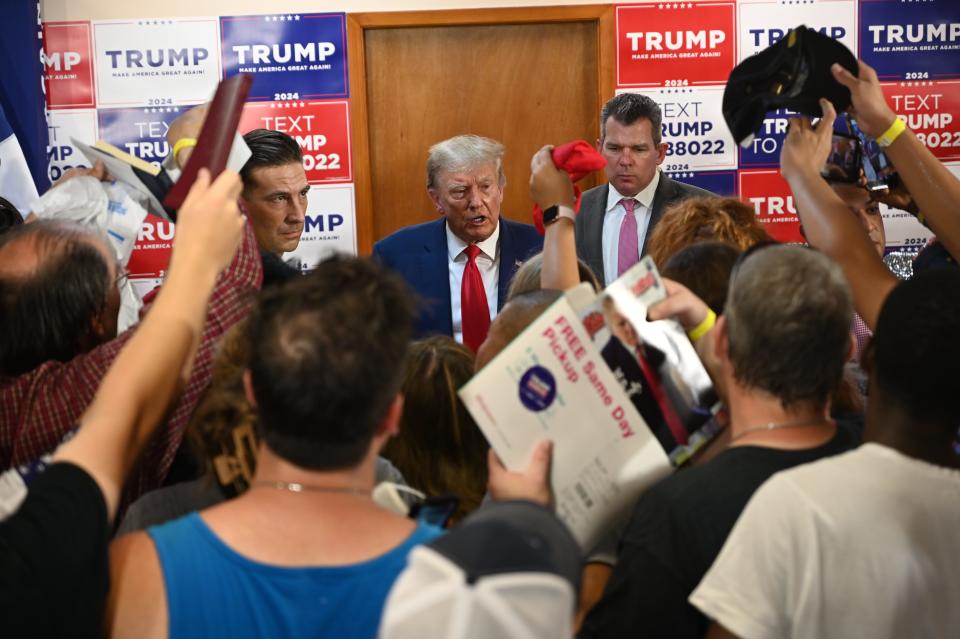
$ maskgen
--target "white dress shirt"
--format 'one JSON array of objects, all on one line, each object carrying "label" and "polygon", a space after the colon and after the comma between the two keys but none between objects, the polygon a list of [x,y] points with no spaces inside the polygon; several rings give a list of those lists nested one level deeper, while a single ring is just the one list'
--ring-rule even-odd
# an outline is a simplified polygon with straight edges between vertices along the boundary
[{"label": "white dress shirt", "polygon": [[[467,261],[466,249],[468,244],[453,233],[448,225],[446,225],[450,295],[453,332],[454,339],[458,342],[463,343],[461,303],[461,285]],[[481,251],[475,259],[482,278],[491,319],[495,317],[497,312],[500,257],[499,252],[499,221],[496,228],[487,239],[476,244]]]},{"label": "white dress shirt", "polygon": [[[620,231],[626,212],[620,201],[626,196],[620,194],[610,183],[602,231],[602,249],[604,272],[604,280],[608,285],[618,279],[618,254]],[[649,184],[633,198],[639,201],[633,212],[637,222],[638,243],[637,247],[642,251],[647,228],[651,217],[653,200],[660,178],[659,169]]]}]

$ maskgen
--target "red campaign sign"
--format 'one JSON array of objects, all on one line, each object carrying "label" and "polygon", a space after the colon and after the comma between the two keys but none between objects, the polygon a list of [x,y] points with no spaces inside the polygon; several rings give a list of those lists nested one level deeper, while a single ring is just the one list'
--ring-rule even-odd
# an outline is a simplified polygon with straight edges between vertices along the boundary
[{"label": "red campaign sign", "polygon": [[131,279],[150,278],[159,278],[163,277],[168,267],[172,250],[175,227],[174,223],[168,220],[164,220],[152,214],[148,214],[143,223],[128,264],[127,269],[130,274]]},{"label": "red campaign sign", "polygon": [[739,174],[739,191],[741,200],[754,207],[758,221],[766,225],[766,230],[776,240],[782,242],[804,242],[792,194],[788,184],[780,175],[778,170],[742,170]]},{"label": "red campaign sign", "polygon": [[725,83],[736,62],[736,42],[735,1],[704,1],[695,2],[663,3],[616,7],[617,49],[617,86],[684,86]]},{"label": "red campaign sign", "polygon": [[303,151],[303,160],[308,182],[315,183],[352,182],[350,147],[349,116],[347,100],[333,101],[250,102],[245,105],[240,121],[239,130],[242,135],[253,129],[262,128],[284,132],[296,139]]},{"label": "red campaign sign", "polygon": [[93,59],[90,22],[49,22],[43,24],[43,33],[45,74],[44,78],[47,104],[48,108],[91,108],[96,106],[93,75]]},{"label": "red campaign sign", "polygon": [[914,133],[920,141],[928,147],[935,156],[941,160],[960,160],[960,81],[923,81],[893,83],[881,85],[888,103]]}]

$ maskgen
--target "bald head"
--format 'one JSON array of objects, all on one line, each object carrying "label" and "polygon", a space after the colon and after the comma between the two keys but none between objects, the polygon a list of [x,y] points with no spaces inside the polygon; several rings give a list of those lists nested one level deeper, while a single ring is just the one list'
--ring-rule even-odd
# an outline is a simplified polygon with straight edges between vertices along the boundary
[{"label": "bald head", "polygon": [[542,289],[518,295],[510,300],[502,309],[493,322],[490,327],[487,338],[479,348],[475,363],[475,370],[479,371],[498,354],[553,303],[563,295],[561,291]]},{"label": "bald head", "polygon": [[0,372],[7,375],[17,375],[28,371],[49,360],[66,361],[115,336],[119,296],[113,283],[116,276],[116,265],[109,248],[104,241],[84,227],[71,223],[55,221],[40,221],[20,226],[3,235],[0,241],[0,313],[4,318],[5,336],[0,342]]}]

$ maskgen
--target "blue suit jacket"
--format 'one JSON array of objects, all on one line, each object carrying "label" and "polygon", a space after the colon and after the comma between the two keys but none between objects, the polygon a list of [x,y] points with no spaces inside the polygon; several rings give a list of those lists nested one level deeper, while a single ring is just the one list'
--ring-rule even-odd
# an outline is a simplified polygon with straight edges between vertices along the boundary
[{"label": "blue suit jacket", "polygon": [[[431,334],[453,335],[445,217],[435,221],[403,228],[375,243],[373,253],[382,263],[399,273],[421,297],[421,311],[415,329],[416,338]],[[519,264],[535,253],[542,250],[542,239],[533,226],[512,221],[501,216],[499,244],[500,258],[498,292],[498,310],[503,306],[511,279]]]}]

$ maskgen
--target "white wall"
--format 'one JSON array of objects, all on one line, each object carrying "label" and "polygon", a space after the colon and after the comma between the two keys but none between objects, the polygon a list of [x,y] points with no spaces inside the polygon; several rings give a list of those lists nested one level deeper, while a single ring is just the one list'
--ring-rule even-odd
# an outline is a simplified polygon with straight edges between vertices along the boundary
[{"label": "white wall", "polygon": [[563,5],[611,4],[611,0],[522,0],[511,2],[499,0],[258,0],[164,0],[160,3],[141,0],[129,0],[125,2],[114,0],[42,0],[43,19],[47,21],[136,18],[261,14],[277,12],[317,12],[332,11],[353,13],[383,11],[399,11]]}]

